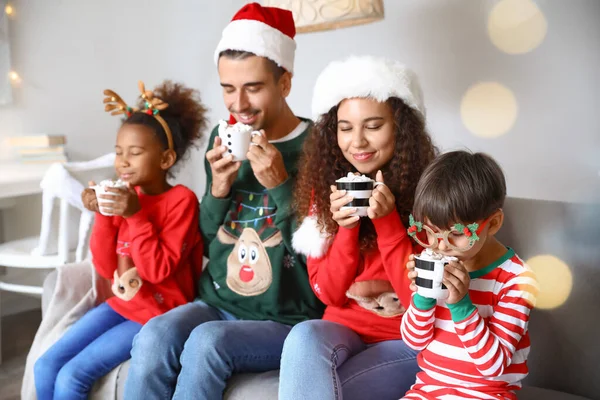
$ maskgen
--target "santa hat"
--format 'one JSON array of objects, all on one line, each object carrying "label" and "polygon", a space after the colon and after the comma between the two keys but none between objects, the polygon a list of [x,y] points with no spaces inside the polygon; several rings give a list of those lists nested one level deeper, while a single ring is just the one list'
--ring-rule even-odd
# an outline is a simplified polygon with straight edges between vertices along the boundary
[{"label": "santa hat", "polygon": [[314,121],[327,112],[333,107],[337,106],[342,100],[349,98],[370,98],[383,102],[392,97],[397,97],[403,100],[408,106],[412,108],[424,119],[425,115],[425,110],[422,91],[416,74],[402,64],[391,60],[370,56],[352,56],[345,60],[332,62],[323,70],[317,79],[314,89],[312,101],[312,112]]},{"label": "santa hat", "polygon": [[292,74],[293,69],[296,44],[294,37],[296,33],[295,25],[291,11],[273,7],[264,7],[257,3],[249,3],[244,6],[236,13],[231,21],[223,31],[221,39],[215,51],[214,58],[217,65],[220,53],[226,50],[246,51],[269,59]]}]

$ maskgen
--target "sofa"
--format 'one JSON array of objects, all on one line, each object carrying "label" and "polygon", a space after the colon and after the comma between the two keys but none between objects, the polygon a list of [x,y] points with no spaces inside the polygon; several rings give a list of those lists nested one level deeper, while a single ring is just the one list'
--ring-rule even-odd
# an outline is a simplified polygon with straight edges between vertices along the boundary
[{"label": "sofa", "polygon": [[[502,242],[512,247],[524,259],[543,254],[555,255],[568,264],[573,276],[573,288],[565,303],[554,309],[535,309],[531,315],[530,330],[532,349],[529,359],[530,373],[518,395],[519,400],[600,400],[600,347],[597,343],[600,321],[596,317],[600,315],[600,253],[595,243],[600,235],[600,205],[588,205],[513,198],[508,198],[505,205],[505,224],[498,236]],[[81,314],[108,295],[108,288],[96,278],[90,263],[81,263],[66,266],[50,274],[45,281],[42,302],[43,321],[28,357],[23,385],[22,398],[26,400],[34,397],[31,390],[33,364],[44,349],[50,345],[60,328],[59,318],[67,310],[78,309]],[[277,399],[278,371],[256,374],[236,374],[228,382],[224,397],[229,400],[262,400]],[[96,384],[89,398],[95,399],[122,398],[129,362],[125,362]]]}]

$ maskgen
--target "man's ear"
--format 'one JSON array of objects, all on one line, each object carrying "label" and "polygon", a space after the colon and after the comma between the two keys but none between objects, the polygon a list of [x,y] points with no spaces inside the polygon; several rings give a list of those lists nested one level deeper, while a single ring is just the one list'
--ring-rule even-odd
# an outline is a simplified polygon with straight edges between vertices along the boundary
[{"label": "man's ear", "polygon": [[172,167],[175,163],[177,159],[177,156],[174,150],[168,149],[169,150],[165,150],[162,154],[161,164],[161,168],[165,171]]},{"label": "man's ear", "polygon": [[287,71],[286,70],[280,78],[278,83],[282,97],[286,99],[289,95],[291,91],[292,83],[292,74]]},{"label": "man's ear", "polygon": [[493,213],[488,224],[489,228],[488,229],[488,235],[494,235],[499,231],[503,224],[504,218],[504,214],[502,209],[499,209]]}]

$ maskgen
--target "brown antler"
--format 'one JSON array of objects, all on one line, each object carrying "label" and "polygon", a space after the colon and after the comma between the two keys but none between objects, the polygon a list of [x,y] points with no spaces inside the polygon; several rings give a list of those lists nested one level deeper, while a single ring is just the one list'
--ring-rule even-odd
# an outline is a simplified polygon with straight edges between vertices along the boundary
[{"label": "brown antler", "polygon": [[[159,98],[154,97],[153,92],[145,89],[145,84],[139,80],[138,85],[142,99],[145,100],[145,108],[143,112],[154,117],[159,122],[163,128],[167,137],[168,147],[170,150],[174,150],[174,146],[172,134],[168,125],[164,119],[157,113],[167,108],[168,104],[164,102]],[[103,102],[105,105],[105,111],[109,112],[113,115],[125,114],[129,117],[134,112],[140,111],[139,109],[130,107],[127,104],[123,99],[112,90],[107,89],[103,91],[105,96]]]},{"label": "brown antler", "polygon": [[102,93],[106,96],[103,101],[105,105],[105,112],[111,112],[111,115],[115,115],[124,114],[128,113],[128,106],[122,98],[112,90],[107,89]]},{"label": "brown antler", "polygon": [[148,108],[152,109],[156,109],[161,111],[167,108],[168,104],[161,99],[157,97],[155,97],[153,92],[145,89],[145,84],[141,81],[138,82],[138,87],[140,91],[142,99],[144,99],[147,103]]}]

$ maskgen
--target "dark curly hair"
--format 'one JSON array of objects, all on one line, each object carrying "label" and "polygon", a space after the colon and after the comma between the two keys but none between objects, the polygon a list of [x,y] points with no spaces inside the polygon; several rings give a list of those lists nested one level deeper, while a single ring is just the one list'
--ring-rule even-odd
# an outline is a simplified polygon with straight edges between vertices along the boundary
[{"label": "dark curly hair", "polygon": [[[300,220],[308,215],[312,200],[315,208],[319,226],[328,234],[336,234],[339,225],[333,220],[330,210],[330,185],[350,171],[356,171],[350,162],[346,160],[337,143],[337,105],[318,120],[305,141],[303,153],[299,162],[300,169],[296,184],[294,205]],[[408,226],[408,218],[413,205],[415,189],[422,173],[438,152],[425,128],[425,122],[421,116],[397,97],[391,97],[386,102],[393,114],[396,134],[395,149],[392,159],[381,169],[387,185],[395,197],[397,209],[405,226]],[[370,219],[362,218],[360,225],[359,241],[361,250],[370,250],[376,247],[376,234],[374,226]]]},{"label": "dark curly hair", "polygon": [[[207,126],[207,108],[202,104],[199,92],[184,85],[167,80],[154,89],[152,93],[170,105],[165,110],[160,111],[160,115],[167,123],[171,131],[174,149],[177,156],[176,164],[183,160],[191,146],[197,146],[197,142],[202,138]],[[166,150],[168,147],[168,142],[166,134],[162,126],[154,117],[141,112],[136,112],[122,122],[125,124],[139,124],[151,128]],[[144,100],[140,98],[137,105],[139,109],[144,109]]]}]

